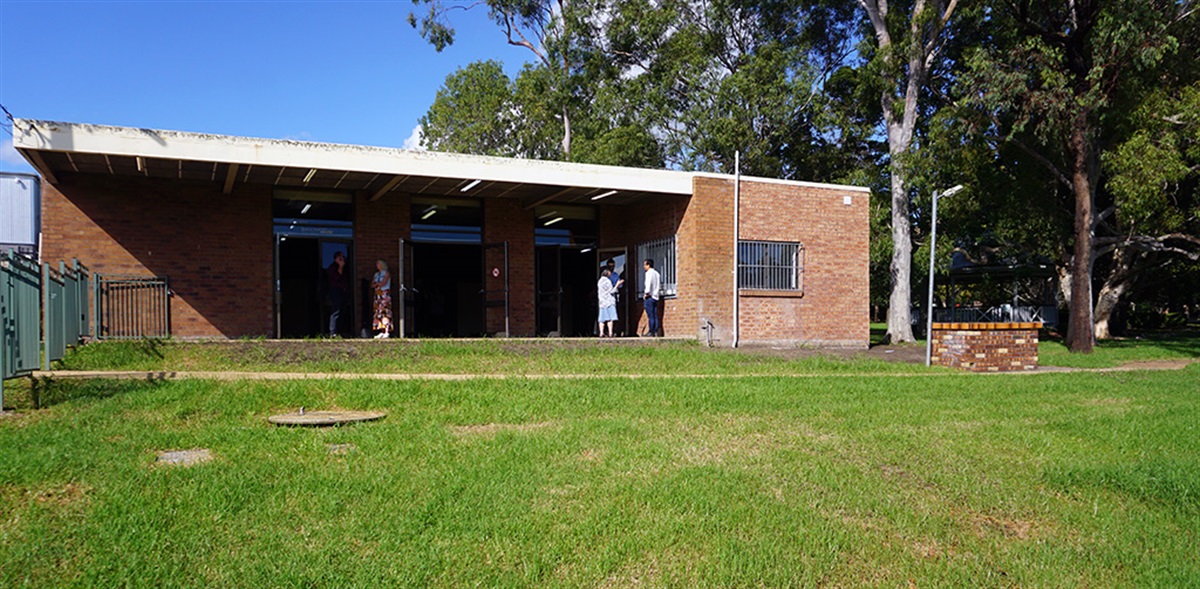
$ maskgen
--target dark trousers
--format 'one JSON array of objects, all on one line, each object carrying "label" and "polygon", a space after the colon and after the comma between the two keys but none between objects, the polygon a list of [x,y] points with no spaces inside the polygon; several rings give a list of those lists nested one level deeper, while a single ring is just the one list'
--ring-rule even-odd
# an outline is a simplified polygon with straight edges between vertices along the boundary
[{"label": "dark trousers", "polygon": [[650,336],[657,336],[660,328],[657,307],[658,300],[648,297],[644,299],[644,308],[647,316],[648,324],[648,331]]},{"label": "dark trousers", "polygon": [[329,292],[331,305],[331,311],[329,321],[329,335],[339,335],[340,318],[346,305],[347,293],[341,289],[335,288],[331,288]]}]

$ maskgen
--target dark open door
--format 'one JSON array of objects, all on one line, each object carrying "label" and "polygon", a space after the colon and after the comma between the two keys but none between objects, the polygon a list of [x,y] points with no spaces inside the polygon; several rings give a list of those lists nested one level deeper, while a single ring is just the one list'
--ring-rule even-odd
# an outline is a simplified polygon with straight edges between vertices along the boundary
[{"label": "dark open door", "polygon": [[561,246],[555,245],[537,246],[535,255],[536,267],[537,331],[539,335],[562,336],[562,305]]},{"label": "dark open door", "polygon": [[399,266],[397,274],[399,281],[399,311],[398,315],[399,325],[397,332],[398,337],[413,337],[416,333],[416,299],[417,291],[414,286],[414,265],[413,244],[400,238],[399,249]]},{"label": "dark open door", "polygon": [[510,337],[509,308],[509,286],[508,241],[495,243],[484,243],[482,249],[482,298],[484,325],[487,333],[499,333],[501,326],[505,337]]}]

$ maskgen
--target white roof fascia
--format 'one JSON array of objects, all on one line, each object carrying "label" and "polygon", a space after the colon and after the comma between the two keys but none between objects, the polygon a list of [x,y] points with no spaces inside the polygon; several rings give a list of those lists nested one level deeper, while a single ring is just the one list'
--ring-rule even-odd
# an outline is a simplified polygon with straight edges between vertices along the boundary
[{"label": "white roof fascia", "polygon": [[[761,177],[747,176],[743,175],[740,180],[758,183],[780,184],[784,185],[801,187],[839,190],[870,193],[871,189],[868,187],[849,185],[778,179]],[[737,178],[735,175],[703,172],[697,172],[693,174],[697,177],[702,177],[733,181]]]},{"label": "white roof fascia", "polygon": [[692,195],[694,174],[685,172],[459,154],[352,145],[266,139],[172,131],[21,119],[14,119],[14,148],[24,149],[241,164],[464,179],[542,185],[556,185],[598,189]]}]

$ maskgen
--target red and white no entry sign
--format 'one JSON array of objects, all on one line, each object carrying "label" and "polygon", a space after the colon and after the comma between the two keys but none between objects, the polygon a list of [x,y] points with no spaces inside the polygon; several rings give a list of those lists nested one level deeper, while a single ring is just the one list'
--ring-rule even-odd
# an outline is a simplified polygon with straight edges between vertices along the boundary
[{"label": "red and white no entry sign", "polygon": [[492,269],[492,276],[498,278],[500,275],[500,270],[497,266]]}]

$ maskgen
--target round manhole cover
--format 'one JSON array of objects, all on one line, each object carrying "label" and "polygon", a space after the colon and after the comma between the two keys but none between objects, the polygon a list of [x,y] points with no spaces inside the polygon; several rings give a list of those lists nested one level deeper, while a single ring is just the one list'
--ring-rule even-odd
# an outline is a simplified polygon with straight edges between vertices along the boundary
[{"label": "round manhole cover", "polygon": [[301,411],[285,414],[273,415],[268,418],[269,422],[278,425],[316,427],[320,427],[377,420],[385,417],[386,413],[371,411],[305,411]]}]

